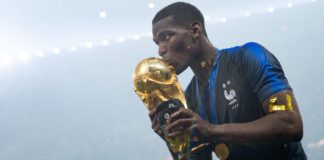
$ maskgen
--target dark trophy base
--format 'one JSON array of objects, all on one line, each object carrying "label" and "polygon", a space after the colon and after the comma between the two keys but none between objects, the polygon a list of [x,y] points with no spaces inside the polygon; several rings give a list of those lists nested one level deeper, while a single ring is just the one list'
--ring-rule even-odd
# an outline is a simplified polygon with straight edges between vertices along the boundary
[{"label": "dark trophy base", "polygon": [[158,105],[156,109],[158,124],[159,124],[162,131],[165,136],[165,139],[166,142],[169,148],[173,153],[177,154],[179,160],[180,160],[186,157],[190,156],[190,154],[197,152],[205,147],[209,145],[209,143],[205,143],[201,144],[197,143],[197,145],[193,147],[194,146],[190,146],[193,141],[192,139],[192,135],[188,134],[182,135],[180,135],[174,138],[170,138],[166,137],[169,133],[166,129],[165,129],[167,125],[167,121],[173,113],[180,109],[180,108],[184,107],[180,100],[176,99],[170,99],[172,100],[165,101]]}]

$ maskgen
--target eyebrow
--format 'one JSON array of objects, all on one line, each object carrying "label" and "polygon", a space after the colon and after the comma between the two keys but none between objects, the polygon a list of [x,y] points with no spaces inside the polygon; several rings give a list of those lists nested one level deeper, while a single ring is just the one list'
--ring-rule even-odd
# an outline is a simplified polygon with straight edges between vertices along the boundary
[{"label": "eyebrow", "polygon": [[163,30],[158,32],[157,32],[156,36],[154,36],[153,40],[156,44],[158,42],[158,38],[159,40],[162,34],[163,35],[167,33],[171,33],[173,31],[166,29]]}]

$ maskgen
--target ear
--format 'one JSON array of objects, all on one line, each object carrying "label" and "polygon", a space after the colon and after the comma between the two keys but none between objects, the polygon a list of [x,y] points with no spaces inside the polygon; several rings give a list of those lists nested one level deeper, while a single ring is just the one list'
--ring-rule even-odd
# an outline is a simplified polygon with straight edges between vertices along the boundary
[{"label": "ear", "polygon": [[191,23],[190,27],[192,35],[193,40],[194,39],[197,39],[203,32],[203,28],[201,23],[199,21],[195,21]]}]

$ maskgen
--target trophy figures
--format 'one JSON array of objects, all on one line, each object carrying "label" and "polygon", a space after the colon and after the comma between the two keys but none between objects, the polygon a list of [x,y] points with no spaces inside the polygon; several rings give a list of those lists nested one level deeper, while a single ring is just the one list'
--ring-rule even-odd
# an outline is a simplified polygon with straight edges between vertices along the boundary
[{"label": "trophy figures", "polygon": [[[169,65],[160,59],[151,57],[153,58],[147,58],[138,63],[138,64],[133,75],[135,88],[136,93],[144,103],[148,110],[157,109],[158,122],[165,136],[168,134],[164,128],[166,125],[166,121],[171,113],[175,111],[181,107],[188,108],[187,105],[184,93],[177,79],[176,74],[173,67]],[[190,153],[203,147],[209,144],[201,144],[190,149],[190,142],[191,138],[189,134],[184,134],[186,135],[181,135],[174,138],[164,137],[166,142],[168,146],[172,151],[172,152],[177,154],[179,159],[183,158]]]},{"label": "trophy figures", "polygon": [[173,67],[168,65],[160,59],[154,57],[145,59],[138,63],[138,64],[133,75],[135,88],[135,91],[146,106],[148,110],[151,110],[161,103],[168,100],[173,99],[179,99],[186,109],[187,107],[185,96],[178,81]]}]

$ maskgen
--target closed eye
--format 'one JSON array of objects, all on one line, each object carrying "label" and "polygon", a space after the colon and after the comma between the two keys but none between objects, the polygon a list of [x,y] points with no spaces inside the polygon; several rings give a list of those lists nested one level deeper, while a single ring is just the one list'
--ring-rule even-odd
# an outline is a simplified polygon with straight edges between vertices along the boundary
[{"label": "closed eye", "polygon": [[164,31],[160,32],[160,34],[158,35],[158,39],[161,41],[167,41],[172,37],[170,36],[174,35],[174,33],[170,31]]},{"label": "closed eye", "polygon": [[169,33],[165,33],[161,34],[161,38],[159,38],[163,41],[166,41],[170,39],[172,35],[172,34],[168,32]]},{"label": "closed eye", "polygon": [[153,39],[154,42],[158,45],[160,41],[167,41],[171,39],[172,35],[176,34],[175,33],[171,31],[166,30],[164,31],[159,32],[157,36],[154,38]]}]

